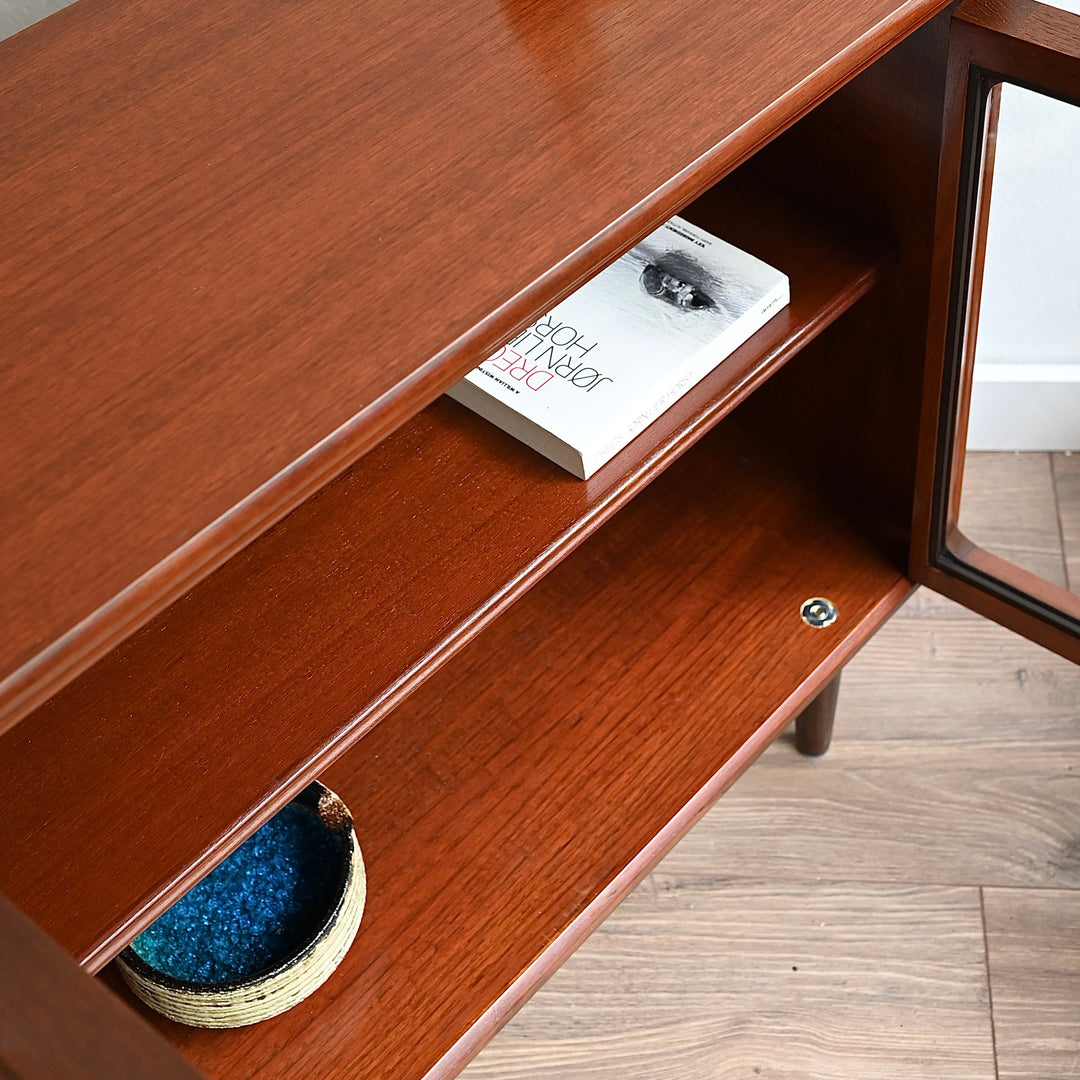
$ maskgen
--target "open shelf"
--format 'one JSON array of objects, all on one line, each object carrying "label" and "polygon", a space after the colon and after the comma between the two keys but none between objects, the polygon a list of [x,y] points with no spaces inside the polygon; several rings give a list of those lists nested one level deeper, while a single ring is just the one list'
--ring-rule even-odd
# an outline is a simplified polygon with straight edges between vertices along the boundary
[{"label": "open shelf", "polygon": [[[437,402],[0,739],[0,787],[7,795],[0,825],[0,890],[91,969],[97,969],[163,909],[361,736],[499,612],[576,546],[775,369],[858,299],[884,272],[889,253],[852,244],[831,226],[732,179],[692,206],[686,215],[784,270],[791,278],[793,303],[587,483],[580,482],[450,401]],[[773,602],[757,589],[772,573],[755,570],[746,600],[755,610]],[[747,522],[771,512],[772,493],[760,492]]]},{"label": "open shelf", "polygon": [[[269,8],[255,0],[189,3],[169,13],[148,0],[115,5],[93,1],[71,5],[0,45],[0,199],[6,211],[0,275],[4,351],[0,374],[0,568],[0,732],[26,714],[424,407],[482,356],[649,231],[942,6],[945,0],[866,0],[850,8],[777,0],[770,17],[654,0],[631,0],[618,21],[584,19],[575,7],[400,0],[380,15],[327,0]],[[649,79],[662,71],[661,92],[649,92]]]},{"label": "open shelf", "polygon": [[[451,1075],[745,767],[906,595],[910,584],[841,514],[774,459],[732,419],[724,423],[465,649],[322,776],[351,806],[368,867],[369,901],[360,933],[342,967],[318,993],[286,1015],[247,1029],[209,1033],[155,1020],[188,1060],[213,1078],[340,1076],[386,1080]],[[800,603],[814,594],[836,601],[841,618],[827,630],[811,630],[799,620]]]}]

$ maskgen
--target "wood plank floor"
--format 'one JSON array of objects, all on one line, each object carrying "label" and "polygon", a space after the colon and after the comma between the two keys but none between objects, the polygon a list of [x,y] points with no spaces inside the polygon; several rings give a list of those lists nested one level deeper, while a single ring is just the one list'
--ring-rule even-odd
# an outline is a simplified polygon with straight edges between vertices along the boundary
[{"label": "wood plank floor", "polygon": [[1080,892],[1073,891],[989,888],[984,894],[990,977],[993,990],[993,1012],[1001,1080],[1062,1080],[1079,1075],[1080,1061],[1077,1031],[1080,1019]]},{"label": "wood plank floor", "polygon": [[966,455],[959,521],[960,530],[977,544],[1073,592],[1080,592],[1080,454],[1031,452],[977,452]]},{"label": "wood plank floor", "polygon": [[973,542],[1058,585],[1067,587],[1058,515],[1052,454],[1046,453],[976,452],[966,455],[959,519],[959,528]]},{"label": "wood plank floor", "polygon": [[[869,1080],[965,1078],[972,1080],[1053,1080],[1080,1075],[1080,669],[936,595],[920,590],[849,665],[843,677],[833,748],[820,760],[800,758],[789,736],[782,737],[465,1071],[466,1080]],[[1079,457],[1061,457],[1052,479],[1071,483]],[[1041,552],[1046,539],[1029,535],[1027,547]]]}]

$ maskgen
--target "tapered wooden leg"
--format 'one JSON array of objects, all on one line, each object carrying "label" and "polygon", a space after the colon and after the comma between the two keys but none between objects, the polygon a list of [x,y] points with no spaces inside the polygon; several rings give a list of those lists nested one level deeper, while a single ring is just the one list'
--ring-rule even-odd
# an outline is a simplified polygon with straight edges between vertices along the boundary
[{"label": "tapered wooden leg", "polygon": [[841,675],[837,674],[802,711],[796,719],[796,747],[802,754],[810,756],[820,756],[826,752],[830,744]]}]

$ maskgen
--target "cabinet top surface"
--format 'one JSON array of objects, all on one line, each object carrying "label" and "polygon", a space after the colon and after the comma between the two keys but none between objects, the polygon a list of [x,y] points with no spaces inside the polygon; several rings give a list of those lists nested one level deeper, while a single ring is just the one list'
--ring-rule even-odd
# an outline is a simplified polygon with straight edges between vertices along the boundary
[{"label": "cabinet top surface", "polygon": [[940,8],[941,0],[779,0],[765,9],[728,0],[707,5],[668,0],[407,0],[394,4],[235,0],[169,5],[143,0],[83,0],[0,45],[0,198],[6,225],[0,256],[0,506],[0,730],[444,390],[514,328],[641,236],[802,111]]}]

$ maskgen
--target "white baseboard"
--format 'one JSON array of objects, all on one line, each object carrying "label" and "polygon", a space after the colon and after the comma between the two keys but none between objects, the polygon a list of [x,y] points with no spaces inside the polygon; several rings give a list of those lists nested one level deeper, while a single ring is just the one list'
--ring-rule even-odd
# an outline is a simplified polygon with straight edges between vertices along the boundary
[{"label": "white baseboard", "polygon": [[1080,364],[1062,362],[1035,364],[988,363],[977,365],[969,421],[967,444],[968,450],[1080,451]]}]

